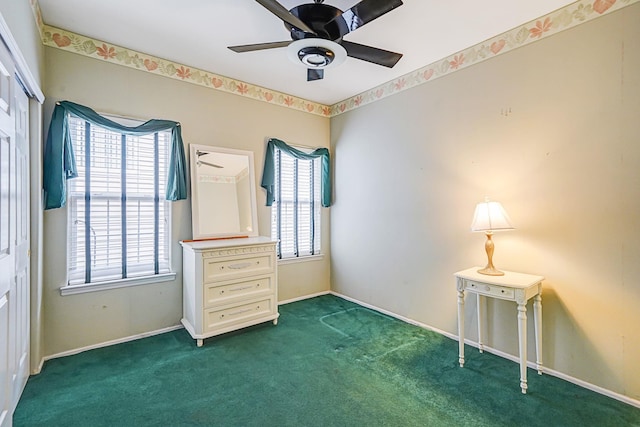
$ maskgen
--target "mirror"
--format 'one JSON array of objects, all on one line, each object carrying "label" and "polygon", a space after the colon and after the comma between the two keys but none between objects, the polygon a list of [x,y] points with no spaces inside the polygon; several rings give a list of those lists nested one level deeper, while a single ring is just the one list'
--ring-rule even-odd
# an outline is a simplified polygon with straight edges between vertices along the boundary
[{"label": "mirror", "polygon": [[190,144],[190,157],[192,208],[193,240],[201,239],[258,236],[258,231],[256,209],[256,200],[253,152],[247,151],[201,145]]}]

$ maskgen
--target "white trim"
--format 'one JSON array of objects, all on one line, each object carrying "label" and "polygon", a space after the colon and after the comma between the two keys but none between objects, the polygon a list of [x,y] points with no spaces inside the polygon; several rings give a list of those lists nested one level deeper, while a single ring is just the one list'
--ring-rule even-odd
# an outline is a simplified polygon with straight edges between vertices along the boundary
[{"label": "white trim", "polygon": [[[555,370],[542,366],[542,371],[546,374],[556,377],[584,388],[620,401],[627,404],[640,408],[640,400],[634,399],[628,396],[621,394],[615,392],[585,381]],[[518,356],[512,355],[483,344],[483,349],[488,352],[507,359],[519,364],[520,360]],[[477,342],[465,339],[465,344],[478,348]],[[537,369],[537,365],[532,361],[527,361],[527,366],[532,369]],[[454,335],[454,339],[457,341],[458,337]]]},{"label": "white trim", "polygon": [[62,296],[101,291],[126,287],[158,283],[175,280],[177,273],[171,272],[156,275],[123,279],[101,282],[88,284],[68,285],[63,286],[59,289]]},{"label": "white trim", "polygon": [[[566,374],[543,366],[544,373],[561,379],[587,389],[630,405],[636,407],[640,408],[640,400],[612,391]],[[444,331],[380,308],[360,301],[333,291],[328,292],[333,295],[347,300],[413,325],[432,331],[436,332],[458,342],[458,336],[454,334]],[[514,362],[519,363],[519,357],[504,352],[485,345],[482,347],[486,351]],[[478,348],[477,342],[465,339],[465,344]],[[536,369],[535,362],[527,361],[529,368]]]},{"label": "white trim", "polygon": [[380,308],[367,303],[362,302],[358,300],[341,294],[333,291],[329,291],[333,295],[347,300],[357,304],[376,311],[405,322],[440,334],[457,341],[457,336],[440,329],[432,327],[423,323],[414,320]]},{"label": "white trim", "polygon": [[124,343],[153,336],[162,334],[184,328],[181,324],[157,330],[108,341],[88,346],[62,352],[44,357],[42,360],[41,367],[44,362],[54,359],[78,354],[86,351]]},{"label": "white trim", "polygon": [[38,102],[42,104],[45,98],[43,93],[30,70],[27,63],[2,14],[0,14],[0,37],[7,46],[15,63],[15,67],[22,82],[30,92],[28,95],[35,98]]},{"label": "white trim", "polygon": [[45,360],[44,356],[43,358],[41,358],[36,368],[31,370],[31,375],[36,375],[40,373],[42,371]]},{"label": "white trim", "polygon": [[[603,395],[614,399],[638,408],[640,408],[640,400],[612,391],[596,385],[568,375],[552,369],[543,368],[544,373],[551,375],[579,386]],[[483,345],[483,349],[487,350],[487,347]]]},{"label": "white trim", "polygon": [[278,265],[282,265],[299,263],[303,262],[318,261],[322,260],[324,258],[324,254],[316,254],[318,255],[313,255],[297,257],[282,258],[278,259]]},{"label": "white trim", "polygon": [[[438,333],[457,342],[458,336],[430,326],[369,304],[333,291],[324,291],[318,293],[307,295],[278,302],[278,306],[312,298],[319,296],[330,294],[344,299],[413,325]],[[122,343],[165,333],[184,328],[181,324],[171,327],[127,337],[47,356],[42,359],[37,371],[31,373],[35,374],[40,372],[45,361],[81,353],[85,351]],[[549,368],[543,367],[544,373],[561,379],[595,392],[617,400],[635,407],[640,408],[640,401],[587,382]],[[518,357],[484,345],[484,350],[491,353],[515,362],[519,361]],[[465,344],[473,346],[477,348],[478,344],[475,341],[465,340]],[[528,362],[528,366],[535,369],[535,364],[532,362]]]},{"label": "white trim", "polygon": [[282,305],[300,301],[317,297],[329,294],[334,294],[330,291],[324,291],[316,293],[307,295],[299,297],[292,298],[287,300],[281,301],[278,302],[278,305]]}]

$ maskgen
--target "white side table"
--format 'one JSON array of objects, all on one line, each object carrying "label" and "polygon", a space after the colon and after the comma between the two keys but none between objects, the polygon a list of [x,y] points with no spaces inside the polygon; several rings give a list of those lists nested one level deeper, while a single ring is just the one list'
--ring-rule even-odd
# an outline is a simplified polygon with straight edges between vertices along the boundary
[{"label": "white side table", "polygon": [[539,276],[505,271],[504,276],[490,276],[476,272],[483,267],[475,267],[455,273],[458,298],[459,367],[464,367],[464,292],[468,291],[477,295],[478,309],[478,342],[479,352],[483,352],[483,308],[485,304],[485,297],[489,297],[517,302],[520,368],[520,385],[523,395],[527,390],[527,324],[526,305],[528,300],[533,298],[536,346],[536,366],[538,374],[542,375],[542,306],[541,297],[543,276]]}]

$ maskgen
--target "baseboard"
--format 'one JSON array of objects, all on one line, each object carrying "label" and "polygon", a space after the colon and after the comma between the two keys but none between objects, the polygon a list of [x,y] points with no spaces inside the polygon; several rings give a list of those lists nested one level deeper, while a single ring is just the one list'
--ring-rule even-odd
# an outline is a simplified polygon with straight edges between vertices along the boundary
[{"label": "baseboard", "polygon": [[[632,398],[579,379],[558,371],[543,366],[543,373],[549,375],[556,377],[584,388],[617,400],[635,407],[640,408],[640,400]],[[355,303],[364,307],[374,310],[410,324],[441,334],[455,341],[458,341],[458,336],[439,329],[375,306],[341,294],[333,291],[328,292],[333,295]],[[483,344],[483,350],[514,362],[519,364],[519,357],[487,346]],[[465,339],[465,344],[478,348],[478,342]],[[531,369],[537,369],[534,362],[528,361],[527,364]]]},{"label": "baseboard", "polygon": [[324,291],[320,292],[303,296],[289,299],[283,301],[279,301],[277,305],[283,305],[299,301],[313,298],[324,295],[330,294],[333,292],[329,291]]},{"label": "baseboard", "polygon": [[40,373],[43,367],[45,360],[45,358],[44,357],[40,359],[40,360],[37,367],[36,368],[31,370],[30,375],[36,375]]},{"label": "baseboard", "polygon": [[[109,346],[148,337],[184,328],[184,325],[175,325],[175,326],[122,338],[71,350],[43,357],[40,362],[37,368],[30,373],[35,375],[40,373],[46,361],[62,357],[78,354],[86,351]],[[325,295],[330,293],[330,290],[294,298],[278,302],[278,305],[282,305],[315,297]]]},{"label": "baseboard", "polygon": [[[184,328],[183,324],[170,327],[126,337],[71,350],[43,357],[40,362],[36,370],[32,370],[31,374],[38,374],[42,371],[43,366],[46,361],[58,358],[78,354],[90,350],[109,346],[148,337]],[[282,305],[315,297],[325,295],[330,293],[330,290],[294,298],[278,302],[278,305]]]},{"label": "baseboard", "polygon": [[440,334],[457,341],[457,335],[452,334],[445,331],[397,314],[389,311],[358,300],[338,293],[333,291],[328,292],[333,295],[352,302],[365,307],[395,318],[401,320],[405,322]]},{"label": "baseboard", "polygon": [[39,371],[41,370],[43,365],[46,361],[62,357],[64,357],[81,353],[85,351],[101,348],[136,340],[161,334],[184,328],[181,324],[157,330],[134,335],[114,340],[104,342],[88,346],[67,351],[43,357],[39,367]]},{"label": "baseboard", "polygon": [[[31,372],[32,375],[39,374],[41,371],[46,361],[62,357],[78,354],[86,351],[109,346],[148,337],[184,328],[184,325],[176,325],[171,327],[135,335],[100,343],[55,354],[43,357],[40,361],[37,368]],[[317,293],[281,301],[277,304],[281,305],[325,295],[331,293],[328,291],[327,291]]]},{"label": "baseboard", "polygon": [[[424,329],[435,332],[453,340],[458,342],[458,336],[445,331],[406,317],[333,291],[325,291],[281,301],[277,304],[283,305],[324,295],[330,294],[355,303],[362,306]],[[48,356],[42,358],[36,372],[31,373],[36,374],[40,372],[45,362],[49,360],[76,354],[86,351],[131,341],[156,335],[184,328],[181,324],[170,327],[109,341]],[[640,408],[640,400],[632,398],[579,379],[558,371],[543,366],[543,370],[544,374],[550,375],[630,405],[636,407]],[[488,352],[515,362],[519,364],[519,359],[517,356],[483,345],[484,351]],[[465,344],[478,348],[477,342],[465,339]],[[528,362],[528,366],[533,369],[537,369],[534,362]]]}]

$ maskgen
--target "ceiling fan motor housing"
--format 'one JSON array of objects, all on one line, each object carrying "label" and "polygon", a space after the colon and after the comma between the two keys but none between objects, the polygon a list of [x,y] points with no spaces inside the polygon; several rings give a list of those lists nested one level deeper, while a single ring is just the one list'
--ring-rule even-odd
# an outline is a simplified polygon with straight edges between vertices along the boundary
[{"label": "ceiling fan motor housing", "polygon": [[291,33],[292,40],[299,40],[305,38],[315,38],[319,37],[325,39],[335,41],[339,40],[341,32],[338,23],[340,19],[333,21],[335,17],[340,17],[343,11],[333,6],[321,3],[312,3],[296,6],[289,11],[306,24],[318,34],[316,35],[307,33],[285,22],[285,26]]},{"label": "ceiling fan motor housing", "polygon": [[[336,7],[319,2],[304,4],[294,7],[289,12],[298,18],[316,32],[316,34],[307,33],[285,22],[285,27],[290,31],[292,39],[296,41],[305,39],[308,43],[304,43],[297,53],[297,57],[303,65],[310,68],[321,69],[326,67],[331,64],[336,57],[336,55],[332,49],[324,43],[320,42],[326,40],[339,42],[341,38],[339,25],[333,20],[338,17],[344,12]],[[310,39],[317,39],[319,43],[313,43]]]}]

